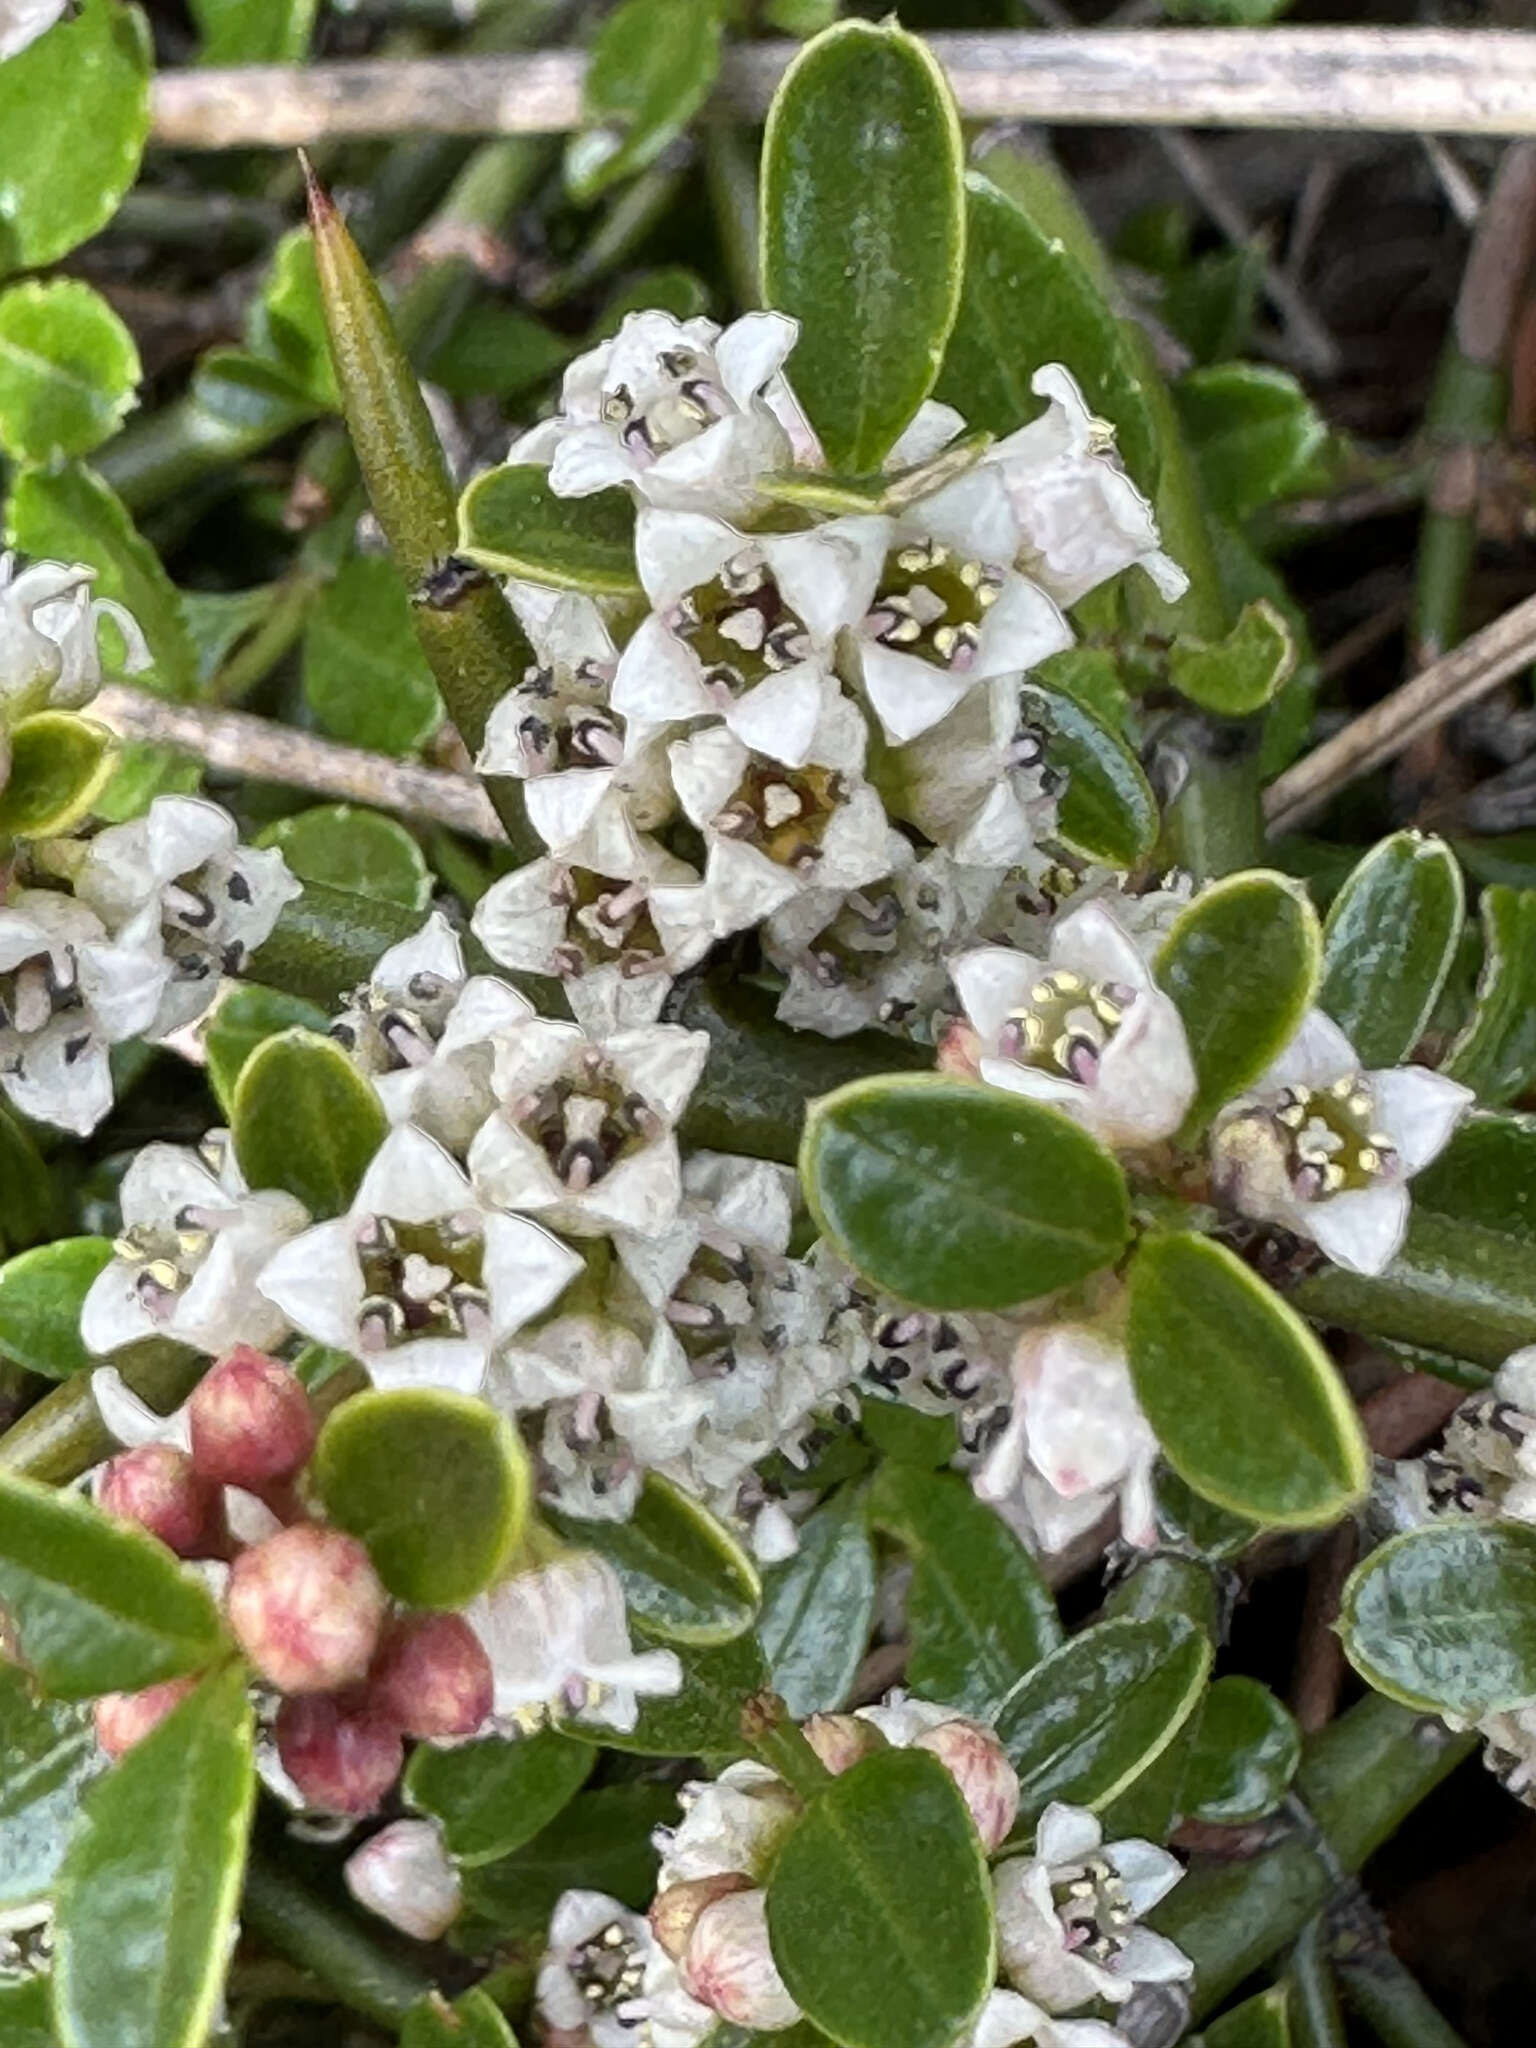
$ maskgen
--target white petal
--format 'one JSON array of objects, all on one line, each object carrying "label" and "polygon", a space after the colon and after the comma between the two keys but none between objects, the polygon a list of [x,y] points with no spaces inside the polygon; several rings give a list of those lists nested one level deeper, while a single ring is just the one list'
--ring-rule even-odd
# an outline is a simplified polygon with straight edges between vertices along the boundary
[{"label": "white petal", "polygon": [[1348,1191],[1304,1205],[1305,1229],[1333,1263],[1347,1270],[1370,1276],[1380,1274],[1397,1254],[1406,1233],[1411,1201],[1406,1187],[1384,1184],[1365,1189]]},{"label": "white petal", "polygon": [[1294,1036],[1255,1086],[1254,1093],[1269,1093],[1291,1086],[1325,1087],[1332,1081],[1359,1071],[1359,1060],[1345,1034],[1322,1010],[1314,1008],[1307,1012]]},{"label": "white petal", "polygon": [[488,1292],[493,1339],[500,1341],[552,1305],[571,1280],[584,1269],[581,1256],[555,1236],[523,1218],[492,1213],[484,1219],[483,1279]]},{"label": "white petal", "polygon": [[1003,476],[993,464],[978,464],[918,503],[902,521],[903,531],[933,535],[965,555],[998,567],[1011,564],[1017,551],[1018,529]]},{"label": "white petal", "polygon": [[632,484],[638,480],[637,467],[611,428],[605,425],[573,425],[561,437],[551,452],[548,484],[556,496],[580,497],[617,485]]},{"label": "white petal", "polygon": [[1150,986],[1150,974],[1135,944],[1103,903],[1092,901],[1062,919],[1051,937],[1050,960],[1075,969],[1091,979],[1119,982],[1138,990]]},{"label": "white petal", "polygon": [[1139,1916],[1148,1913],[1184,1876],[1184,1868],[1177,1858],[1151,1842],[1138,1838],[1127,1838],[1110,1845],[1106,1853],[1110,1862],[1125,1885],[1134,1912]]},{"label": "white petal", "polygon": [[975,659],[968,673],[972,682],[1027,669],[1074,645],[1073,631],[1054,601],[1040,586],[1021,575],[1011,573],[985,616]]},{"label": "white petal", "polygon": [[967,1016],[988,1046],[996,1044],[1000,1030],[1011,1015],[1029,1004],[1030,992],[1043,971],[1043,963],[1024,953],[1000,946],[980,946],[951,959],[948,969]]},{"label": "white petal", "polygon": [[448,919],[440,912],[433,911],[419,932],[384,951],[375,965],[371,979],[374,988],[403,993],[417,976],[424,974],[448,984],[457,984],[465,978],[461,943]]},{"label": "white petal", "polygon": [[823,716],[825,673],[808,661],[769,676],[738,698],[725,716],[728,727],[742,743],[765,757],[798,768],[810,758]]},{"label": "white petal", "polygon": [[569,855],[592,825],[605,798],[614,787],[614,773],[611,769],[593,770],[575,769],[529,778],[522,787],[529,823],[555,856]]},{"label": "white petal", "polygon": [[488,1200],[503,1208],[539,1212],[562,1200],[566,1193],[543,1152],[499,1114],[488,1119],[475,1136],[469,1148],[468,1165],[473,1184]]},{"label": "white petal", "polygon": [[725,392],[738,407],[744,407],[763,390],[771,376],[782,368],[798,340],[799,322],[778,312],[749,312],[728,325],[715,344],[715,360]]},{"label": "white petal", "polygon": [[667,1228],[676,1216],[681,1197],[681,1168],[675,1140],[668,1138],[652,1144],[615,1166],[580,1197],[582,1234],[598,1234],[615,1226],[647,1237]]},{"label": "white petal", "polygon": [[468,1178],[442,1145],[412,1125],[396,1125],[384,1140],[366,1170],[351,1207],[353,1217],[384,1216],[403,1223],[427,1223],[476,1207]]},{"label": "white petal", "polygon": [[1086,1809],[1063,1802],[1050,1802],[1042,1814],[1036,1830],[1035,1854],[1040,1860],[1049,1866],[1079,1862],[1097,1852],[1103,1840],[1103,1828],[1097,1817]]},{"label": "white petal", "polygon": [[358,1318],[365,1295],[364,1279],[357,1253],[353,1222],[346,1217],[318,1224],[283,1246],[263,1268],[256,1282],[260,1292],[283,1312],[290,1323],[318,1342],[353,1354],[357,1350]]},{"label": "white petal", "polygon": [[185,1404],[165,1417],[158,1414],[128,1387],[115,1367],[98,1367],[91,1374],[92,1397],[103,1424],[120,1444],[129,1448],[148,1443],[166,1443],[185,1450],[190,1448],[190,1417]]},{"label": "white petal", "polygon": [[748,538],[723,521],[702,512],[669,510],[644,505],[637,516],[635,532],[636,567],[647,595],[659,612],[667,609],[688,592],[712,581],[730,558],[751,544]]},{"label": "white petal", "polygon": [[467,1395],[479,1394],[484,1383],[488,1361],[488,1347],[469,1339],[422,1338],[367,1352],[363,1359],[373,1386],[381,1391],[427,1388]]},{"label": "white petal", "polygon": [[976,678],[963,671],[941,668],[918,656],[909,655],[868,640],[860,648],[864,684],[871,703],[889,740],[902,745],[935,726],[966,696]]},{"label": "white petal", "polygon": [[80,1336],[87,1349],[95,1355],[108,1354],[129,1343],[158,1334],[159,1326],[145,1308],[137,1286],[137,1268],[115,1258],[96,1276],[80,1308]]},{"label": "white petal", "polygon": [[1381,1125],[1392,1136],[1404,1175],[1417,1173],[1443,1150],[1460,1120],[1476,1101],[1473,1091],[1443,1075],[1415,1065],[1372,1072],[1366,1077],[1374,1094]]},{"label": "white petal", "polygon": [[620,657],[611,695],[612,708],[626,719],[653,725],[711,715],[717,707],[704,686],[698,655],[671,631],[659,614],[651,614],[641,624]]},{"label": "white petal", "polygon": [[678,1118],[701,1074],[709,1051],[709,1034],[673,1025],[660,1025],[614,1034],[603,1048],[628,1085],[672,1123]]},{"label": "white petal", "polygon": [[876,515],[839,519],[805,533],[761,537],[760,544],[786,602],[816,639],[828,641],[839,629],[856,625],[869,610],[893,530],[890,520]]},{"label": "white petal", "polygon": [[1136,1982],[1163,1983],[1187,1981],[1195,1973],[1191,1959],[1170,1940],[1145,1927],[1138,1926],[1128,1931],[1121,1954],[1113,1960],[1114,1973]]},{"label": "white petal", "polygon": [[886,456],[886,468],[893,472],[917,466],[937,454],[965,428],[965,417],[954,408],[939,401],[925,400]]}]

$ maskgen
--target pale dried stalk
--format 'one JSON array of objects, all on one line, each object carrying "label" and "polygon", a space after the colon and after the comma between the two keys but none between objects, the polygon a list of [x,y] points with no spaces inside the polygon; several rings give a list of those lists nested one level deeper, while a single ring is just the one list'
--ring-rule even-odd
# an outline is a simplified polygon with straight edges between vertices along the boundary
[{"label": "pale dried stalk", "polygon": [[[928,40],[950,77],[962,113],[969,119],[1075,123],[1282,128],[1509,136],[1536,135],[1536,35],[1519,31],[1271,27],[1260,30],[1100,30],[936,34]],[[332,138],[424,132],[473,134],[560,133],[581,126],[584,58],[580,53],[560,50],[525,54],[167,71],[154,80],[154,139],[165,146],[199,150],[310,144]],[[763,43],[728,50],[716,102],[720,108],[748,119],[761,117],[795,44]]]}]

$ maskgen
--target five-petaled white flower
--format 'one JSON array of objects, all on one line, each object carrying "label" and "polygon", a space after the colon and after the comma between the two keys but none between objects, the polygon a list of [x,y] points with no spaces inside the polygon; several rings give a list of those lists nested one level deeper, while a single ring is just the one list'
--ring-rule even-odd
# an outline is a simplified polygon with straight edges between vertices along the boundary
[{"label": "five-petaled white flower", "polygon": [[[44,707],[77,708],[93,699],[103,678],[97,631],[103,618],[111,621],[123,641],[125,671],[143,669],[151,656],[133,617],[117,601],[92,597],[93,568],[39,560],[18,572],[13,554],[0,555],[0,705],[11,719]],[[23,45],[10,40],[18,29],[27,42],[62,11],[57,0],[8,0],[12,18],[0,6],[0,60]]]},{"label": "five-petaled white flower", "polygon": [[1415,1065],[1365,1072],[1343,1031],[1315,1008],[1250,1093],[1227,1107],[1217,1124],[1212,1143],[1213,1179],[1219,1193],[1242,1215],[1276,1223],[1319,1246],[1332,1263],[1369,1276],[1383,1271],[1402,1245],[1411,1209],[1407,1182],[1442,1151],[1474,1098],[1471,1090],[1439,1073]]},{"label": "five-petaled white flower", "polygon": [[647,1919],[601,1892],[574,1888],[561,1894],[551,1914],[544,1955],[538,1968],[535,1999],[545,2039],[562,2036],[600,2048],[631,2048],[642,2016],[637,2006],[655,1945]]}]

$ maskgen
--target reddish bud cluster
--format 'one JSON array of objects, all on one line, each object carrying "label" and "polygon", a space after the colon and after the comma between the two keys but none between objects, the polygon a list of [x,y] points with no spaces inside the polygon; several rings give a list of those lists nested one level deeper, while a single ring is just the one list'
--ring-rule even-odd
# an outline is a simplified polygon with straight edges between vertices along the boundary
[{"label": "reddish bud cluster", "polygon": [[199,1384],[189,1402],[192,1460],[199,1474],[218,1484],[235,1486],[257,1494],[295,1475],[310,1460],[318,1431],[306,1392],[294,1374],[284,1363],[246,1345],[239,1345],[218,1362]]},{"label": "reddish bud cluster", "polygon": [[98,1505],[109,1514],[140,1525],[182,1558],[216,1556],[225,1543],[223,1504],[217,1487],[198,1474],[189,1455],[169,1444],[149,1443],[123,1452],[109,1462],[100,1476],[96,1496]]}]

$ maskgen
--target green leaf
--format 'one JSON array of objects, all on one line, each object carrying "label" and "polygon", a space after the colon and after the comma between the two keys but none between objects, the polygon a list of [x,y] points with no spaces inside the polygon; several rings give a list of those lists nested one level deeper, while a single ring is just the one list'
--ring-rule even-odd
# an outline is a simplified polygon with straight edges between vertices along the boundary
[{"label": "green leaf", "polygon": [[1382,840],[1361,860],[1333,901],[1324,929],[1324,965],[1318,1003],[1340,1025],[1367,1069],[1389,1067],[1404,1061],[1427,1027],[1456,954],[1463,926],[1464,893],[1459,865],[1445,842],[1405,830]]},{"label": "green leaf", "polygon": [[[87,564],[96,570],[94,594],[122,602],[141,628],[153,659],[153,682],[170,697],[189,697],[195,692],[197,661],[181,610],[181,600],[152,547],[141,536],[116,494],[97,474],[75,462],[56,469],[23,468],[13,480],[6,516],[6,544],[32,556]],[[110,648],[117,630],[108,621],[103,628],[103,645]]]},{"label": "green leaf", "polygon": [[1164,1614],[1151,1618],[1106,1620],[1073,1637],[1035,1667],[1012,1692],[996,1718],[996,1729],[1021,1779],[1020,1827],[1026,1831],[1054,1799],[1097,1808],[1105,1806],[1151,1766],[1183,1728],[1201,1698],[1214,1652],[1205,1631],[1181,1614]]},{"label": "green leaf", "polygon": [[352,556],[318,598],[309,617],[303,644],[302,683],[305,699],[321,728],[333,738],[374,751],[403,756],[421,746],[441,725],[443,712],[437,686],[415,634],[410,601],[399,572],[386,555]]},{"label": "green leaf", "polygon": [[450,2003],[435,1990],[407,2014],[400,2035],[401,2048],[518,2048],[517,2040],[501,2011],[487,1993],[473,1987]]},{"label": "green leaf", "polygon": [[472,481],[459,503],[459,554],[496,575],[528,579],[553,587],[602,595],[633,596],[641,591],[634,556],[634,505],[626,493],[616,488],[577,498],[557,497],[549,488],[547,470],[532,464],[510,464],[486,471]]},{"label": "green leaf", "polygon": [[201,35],[200,62],[213,65],[238,65],[264,63],[300,64],[307,56],[316,10],[316,0],[189,0],[190,10]]},{"label": "green leaf", "polygon": [[832,470],[877,470],[935,383],[959,304],[965,241],[962,134],[948,86],[927,46],[894,25],[842,22],[805,47],[789,67],[774,97],[765,130],[761,174],[762,272],[765,301],[801,322],[789,374]]},{"label": "green leaf", "polygon": [[323,1034],[329,1021],[325,1010],[301,998],[255,984],[233,986],[219,999],[203,1034],[209,1077],[225,1117],[232,1115],[236,1085],[245,1065],[260,1044],[292,1027]]},{"label": "green leaf", "polygon": [[94,813],[105,823],[124,823],[143,815],[155,797],[162,794],[194,794],[202,787],[203,764],[194,756],[154,742],[128,741],[119,743],[107,782],[93,802]]},{"label": "green leaf", "polygon": [[129,408],[142,371],[131,333],[100,294],[78,279],[56,278],[47,281],[29,280],[0,294],[0,444],[11,456],[36,460],[86,454],[115,432]]},{"label": "green leaf", "polygon": [[758,1634],[769,1665],[772,1686],[795,1719],[842,1707],[867,1645],[874,1608],[876,1577],[873,1549],[855,1498],[844,1492],[802,1522],[796,1555],[766,1573]]},{"label": "green leaf", "polygon": [[162,1545],[135,1526],[109,1518],[77,1495],[55,1491],[8,1473],[0,1475],[0,1602],[13,1626],[17,1658],[51,1696],[63,1700],[91,1698],[109,1691],[134,1691],[203,1668],[226,1644],[217,1608],[203,1585]]},{"label": "green leaf", "polygon": [[542,1952],[550,1911],[562,1892],[572,1888],[598,1889],[636,1910],[648,1907],[654,1894],[658,1859],[652,1838],[656,1827],[677,1822],[678,1810],[674,1785],[642,1782],[616,1784],[580,1794],[523,1847],[492,1863],[464,1867],[465,1912],[454,1928],[454,1940],[479,1949],[510,1938],[527,1940],[534,1954]]},{"label": "green leaf", "polygon": [[1184,1772],[1181,1805],[1192,1818],[1214,1825],[1234,1825],[1260,1818],[1274,1810],[1284,1799],[1300,1759],[1302,1737],[1293,1717],[1266,1687],[1244,1675],[1219,1678],[1207,1691]]},{"label": "green leaf", "polygon": [[82,0],[70,19],[61,21],[0,68],[0,268],[12,270],[50,265],[104,225],[135,178],[150,125],[149,87],[153,60],[150,35],[142,11],[114,0]]},{"label": "green leaf", "polygon": [[748,1747],[741,1734],[741,1711],[747,1699],[768,1684],[768,1668],[755,1635],[744,1634],[722,1645],[681,1648],[684,1682],[677,1695],[642,1697],[637,1726],[630,1733],[572,1722],[563,1731],[575,1739],[641,1755],[682,1757],[712,1754],[743,1755]]},{"label": "green leaf", "polygon": [[1061,1643],[1061,1627],[1053,1598],[1025,1547],[993,1510],[980,1502],[960,1476],[886,1464],[870,1487],[866,1511],[873,1526],[896,1538],[911,1559],[913,1571],[907,1598],[907,1631],[912,1645],[907,1677],[914,1692],[990,1722],[1021,1678]]},{"label": "green leaf", "polygon": [[343,803],[314,806],[280,820],[258,835],[256,844],[281,850],[290,869],[303,881],[313,881],[424,912],[432,894],[432,876],[417,841],[401,823],[383,813]]},{"label": "green leaf", "polygon": [[0,1983],[0,2039],[7,2048],[57,2048],[57,2040],[52,2027],[51,1985],[48,1976],[34,1976]]},{"label": "green leaf", "polygon": [[31,1136],[9,1109],[0,1105],[0,1252],[13,1252],[53,1236],[60,1227],[59,1196],[47,1164]]},{"label": "green leaf", "polygon": [[112,1258],[112,1241],[101,1236],[62,1238],[20,1253],[0,1267],[0,1353],[28,1370],[58,1381],[97,1363],[79,1335],[80,1312],[87,1291]]},{"label": "green leaf", "polygon": [[234,1091],[231,1127],[237,1161],[250,1187],[287,1189],[317,1218],[341,1214],[348,1208],[366,1169],[389,1126],[375,1091],[335,1041],[299,1027],[269,1037],[247,1058]]},{"label": "green leaf", "polygon": [[529,1478],[527,1454],[509,1420],[479,1399],[430,1388],[364,1392],[345,1402],[326,1419],[309,1471],[330,1519],[363,1541],[384,1584],[397,1598],[422,1608],[459,1608],[499,1577],[518,1543],[528,1512]]},{"label": "green leaf", "polygon": [[1443,1063],[1443,1072],[1473,1088],[1488,1104],[1502,1103],[1522,1094],[1536,1076],[1536,890],[1517,890],[1494,885],[1484,889],[1480,902],[1485,951],[1473,1015]]},{"label": "green leaf", "polygon": [[208,350],[200,357],[190,384],[190,397],[199,421],[206,417],[209,433],[229,438],[227,460],[234,461],[263,447],[273,439],[319,416],[327,407],[301,382],[287,362],[231,345]]},{"label": "green leaf", "polygon": [[1328,1357],[1301,1318],[1227,1248],[1190,1233],[1148,1238],[1131,1266],[1128,1347],[1135,1392],[1169,1462],[1190,1487],[1217,1505],[1271,1526],[1308,1527],[1334,1522],[1363,1498],[1369,1484],[1370,1454],[1354,1406]]},{"label": "green leaf", "polygon": [[1157,960],[1157,977],[1183,1017],[1197,1079],[1197,1092],[1184,1128],[1196,1133],[1222,1107],[1258,1078],[1291,1039],[1315,996],[1321,964],[1321,933],[1303,886],[1278,873],[1256,869],[1232,875],[1204,889],[1174,923]]},{"label": "green leaf", "polygon": [[771,1949],[787,1989],[813,2023],[845,2048],[945,2048],[963,2033],[992,1986],[995,1964],[990,1887],[984,1857],[957,1786],[936,1757],[912,1748],[877,1753],[842,1773],[815,1799],[780,1850],[767,1887],[767,1914]]},{"label": "green leaf", "polygon": [[1276,606],[1264,598],[1246,604],[1230,632],[1215,644],[1184,636],[1176,640],[1168,655],[1168,674],[1175,688],[1196,704],[1224,716],[1248,715],[1262,709],[1297,669],[1297,647],[1289,625]]},{"label": "green leaf", "polygon": [[11,731],[10,774],[0,791],[0,834],[32,838],[66,834],[89,814],[112,775],[117,753],[116,739],[108,729],[67,711],[42,711],[19,720]]},{"label": "green leaf", "polygon": [[[83,1792],[103,1766],[88,1710],[78,1705],[46,1701],[35,1696],[23,1671],[0,1661],[0,1754],[5,1760],[0,1783],[0,1912],[42,1898],[50,1888]],[[9,2036],[0,2025],[0,2040],[9,2043]]]},{"label": "green leaf", "polygon": [[548,1729],[513,1739],[496,1737],[445,1748],[422,1743],[413,1753],[403,1781],[404,1796],[411,1806],[436,1818],[442,1825],[449,1854],[466,1867],[505,1857],[536,1837],[580,1790],[596,1763],[593,1747]]},{"label": "green leaf", "polygon": [[721,32],[719,0],[625,0],[605,18],[595,41],[584,84],[585,131],[570,141],[565,156],[566,186],[578,203],[586,204],[617,183],[651,165],[686,126],[706,100],[718,70]]},{"label": "green leaf", "polygon": [[469,304],[427,359],[425,368],[431,380],[455,398],[492,397],[507,400],[523,397],[548,383],[570,360],[578,344],[521,309],[495,300],[481,299]]},{"label": "green leaf", "polygon": [[306,227],[291,229],[275,246],[267,276],[247,322],[247,339],[256,354],[272,357],[319,409],[337,411],[340,403],[331,357],[312,239]]},{"label": "green leaf", "polygon": [[571,1542],[601,1553],[618,1573],[630,1612],[659,1640],[704,1645],[729,1641],[752,1627],[763,1591],[755,1565],[730,1533],[699,1501],[659,1473],[648,1474],[630,1517],[624,1521],[586,1520],[565,1514],[549,1517]]},{"label": "green leaf", "polygon": [[1060,801],[1059,835],[1079,851],[1120,868],[1134,867],[1153,849],[1161,826],[1156,800],[1132,749],[1099,712],[1067,692],[1027,682],[1020,688],[1021,715],[1045,733],[1045,765],[1067,777]]},{"label": "green leaf", "polygon": [[1351,1663],[1373,1687],[1405,1705],[1470,1720],[1527,1703],[1536,1693],[1536,1528],[1521,1523],[1453,1517],[1396,1536],[1369,1555],[1350,1577],[1341,1607],[1340,1632]]},{"label": "green leaf", "polygon": [[93,1788],[85,1801],[82,1827],[67,1852],[58,1882],[53,2003],[60,2031],[70,2048],[203,2048],[218,2007],[234,1934],[254,1791],[252,1710],[246,1697],[244,1667],[234,1665],[209,1678]]},{"label": "green leaf", "polygon": [[1237,520],[1305,485],[1310,467],[1327,442],[1327,427],[1294,377],[1271,366],[1249,362],[1218,365],[1190,372],[1176,387],[1175,400],[1213,509]]},{"label": "green leaf", "polygon": [[902,1298],[936,1309],[999,1308],[1055,1291],[1115,1261],[1129,1238],[1128,1195],[1118,1165],[1084,1131],[1056,1111],[1001,1091],[938,1076],[902,1075],[852,1082],[810,1105],[799,1168],[817,1226],[863,1275]]},{"label": "green leaf", "polygon": [[1291,2026],[1288,1986],[1282,1983],[1268,1988],[1221,2015],[1198,2039],[1197,2048],[1249,2048],[1292,2048],[1296,2040]]}]

